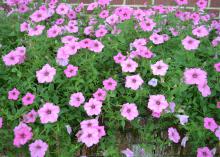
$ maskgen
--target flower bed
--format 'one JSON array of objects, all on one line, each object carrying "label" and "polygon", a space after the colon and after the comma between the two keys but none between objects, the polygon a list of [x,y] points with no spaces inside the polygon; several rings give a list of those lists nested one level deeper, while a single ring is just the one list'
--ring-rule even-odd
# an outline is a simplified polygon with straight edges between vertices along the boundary
[{"label": "flower bed", "polygon": [[[178,5],[178,8],[163,6],[147,6],[143,9],[132,8],[125,6],[114,8],[110,6],[110,0],[99,0],[86,6],[82,3],[72,5],[54,0],[44,2],[18,1],[6,0],[9,11],[1,10],[0,38],[2,57],[0,68],[1,99],[0,126],[0,152],[9,156],[66,156],[64,157],[96,154],[102,156],[144,156],[144,154],[158,154],[157,151],[165,150],[171,146],[181,149],[181,152],[173,151],[178,155],[196,155],[200,157],[210,157],[218,154],[218,145],[220,137],[220,74],[220,45],[220,23],[213,14],[203,12],[207,4],[207,0],[198,0],[194,11],[187,11],[184,7],[188,0],[175,0]],[[133,150],[138,146],[138,151]],[[134,147],[133,144],[139,144]]]}]

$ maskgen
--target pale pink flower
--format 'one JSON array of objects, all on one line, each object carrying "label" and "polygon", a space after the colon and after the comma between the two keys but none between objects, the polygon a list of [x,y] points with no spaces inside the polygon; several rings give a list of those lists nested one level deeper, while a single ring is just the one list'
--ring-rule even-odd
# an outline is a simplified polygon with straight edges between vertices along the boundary
[{"label": "pale pink flower", "polygon": [[188,0],[175,0],[178,5],[187,5],[188,4]]},{"label": "pale pink flower", "polygon": [[44,65],[42,69],[37,71],[36,72],[37,79],[39,83],[48,83],[52,82],[54,77],[56,74],[56,69],[52,67],[48,64]]},{"label": "pale pink flower", "polygon": [[209,149],[208,147],[200,147],[202,148],[198,148],[197,151],[197,157],[213,157],[212,153]]},{"label": "pale pink flower", "polygon": [[38,115],[36,111],[33,109],[31,111],[26,114],[23,115],[23,122],[26,123],[34,123],[35,122]]},{"label": "pale pink flower", "polygon": [[196,4],[201,10],[202,8],[202,10],[206,8],[208,4],[208,0],[198,0]]},{"label": "pale pink flower", "polygon": [[117,81],[110,77],[110,78],[107,79],[103,81],[104,88],[108,91],[114,91],[116,89],[117,85]]},{"label": "pale pink flower", "polygon": [[33,95],[33,94],[28,92],[27,94],[26,92],[26,95],[22,97],[22,102],[24,106],[25,104],[25,106],[33,104],[33,103],[35,99],[35,95]]},{"label": "pale pink flower", "polygon": [[101,50],[105,47],[104,46],[100,41],[96,40],[92,40],[89,44],[89,50],[94,51],[92,52],[99,53],[103,51]]},{"label": "pale pink flower", "polygon": [[99,141],[99,134],[97,129],[93,128],[85,130],[82,131],[82,135],[80,136],[80,140],[81,142],[86,144],[87,147],[91,147],[93,145],[98,143]]},{"label": "pale pink flower", "polygon": [[61,27],[57,26],[58,25],[53,25],[52,27],[47,30],[47,37],[50,38],[54,38],[58,36],[60,33],[61,35]]},{"label": "pale pink flower", "polygon": [[193,32],[193,35],[197,36],[199,38],[204,37],[209,35],[209,32],[207,28],[203,25],[198,27],[194,29],[193,28],[192,34]]},{"label": "pale pink flower", "polygon": [[126,87],[127,88],[131,88],[132,90],[136,90],[140,88],[140,87],[144,82],[139,74],[135,75],[129,76],[126,76],[125,88]]},{"label": "pale pink flower", "polygon": [[68,79],[69,78],[76,76],[78,71],[78,67],[74,66],[70,64],[66,67],[68,68],[64,70],[64,73]]},{"label": "pale pink flower", "polygon": [[35,140],[33,143],[29,144],[29,149],[31,156],[32,157],[44,157],[48,148],[48,144],[41,140]]},{"label": "pale pink flower", "polygon": [[9,53],[3,56],[3,60],[6,66],[12,66],[18,64],[19,62],[20,57],[19,57],[15,51],[10,51]]},{"label": "pale pink flower", "polygon": [[168,135],[169,139],[175,143],[178,143],[180,139],[180,136],[178,132],[175,128],[171,127],[168,129]]},{"label": "pale pink flower", "polygon": [[214,119],[214,118],[205,117],[204,120],[204,128],[205,128],[213,132],[218,128],[218,126]]},{"label": "pale pink flower", "polygon": [[165,64],[162,59],[161,61],[160,59],[160,61],[158,61],[154,64],[151,65],[151,68],[152,72],[154,75],[165,76],[167,72],[169,65]]},{"label": "pale pink flower", "polygon": [[211,90],[207,83],[206,82],[202,82],[204,83],[201,83],[197,85],[198,89],[201,93],[203,97],[207,97],[207,96],[211,95]]},{"label": "pale pink flower", "polygon": [[102,102],[97,100],[93,98],[90,98],[89,101],[84,104],[84,108],[88,116],[99,115],[101,113],[102,103]]},{"label": "pale pink flower", "polygon": [[108,32],[106,28],[99,28],[99,29],[95,31],[95,36],[98,38],[104,37]]},{"label": "pale pink flower", "polygon": [[200,41],[193,38],[189,36],[186,37],[186,38],[182,40],[182,44],[186,50],[194,50],[198,49],[200,42]]},{"label": "pale pink flower", "polygon": [[207,78],[207,73],[203,70],[199,68],[189,68],[191,69],[186,69],[184,72],[184,81],[185,83],[190,85],[197,84],[197,85],[206,82]]},{"label": "pale pink flower", "polygon": [[3,119],[4,118],[0,117],[0,128],[4,127],[3,126]]},{"label": "pale pink flower", "polygon": [[75,55],[80,48],[80,46],[78,42],[71,41],[73,42],[65,44],[65,46],[66,50],[69,55]]},{"label": "pale pink flower", "polygon": [[113,58],[115,62],[115,63],[119,64],[123,62],[126,58],[126,56],[125,56],[120,52],[115,56]]},{"label": "pale pink flower", "polygon": [[160,35],[156,33],[154,33],[148,38],[156,45],[164,43],[164,40],[163,35]]},{"label": "pale pink flower", "polygon": [[121,115],[130,121],[137,117],[139,114],[139,112],[138,112],[136,104],[132,103],[125,103],[127,104],[123,104],[123,105],[120,111],[121,111]]},{"label": "pale pink flower", "polygon": [[105,129],[104,126],[96,126],[95,128],[97,129],[99,138],[101,138],[106,135]]},{"label": "pale pink flower", "polygon": [[85,100],[84,95],[80,92],[76,93],[73,93],[70,98],[69,105],[74,107],[78,107],[82,104],[83,104]]},{"label": "pale pink flower", "polygon": [[22,22],[24,23],[20,24],[20,31],[23,32],[28,31],[28,30],[30,26],[27,22]]},{"label": "pale pink flower", "polygon": [[96,119],[90,119],[88,120],[82,120],[84,121],[80,122],[80,126],[82,130],[86,130],[97,127],[98,125],[98,120]]},{"label": "pale pink flower", "polygon": [[20,91],[15,88],[12,89],[12,90],[8,92],[8,99],[11,100],[18,100],[19,94],[20,96]]},{"label": "pale pink flower", "polygon": [[57,106],[52,103],[46,103],[38,110],[38,114],[40,118],[41,123],[44,124],[49,123],[53,123],[57,121],[59,112],[60,112],[60,110],[59,106]]},{"label": "pale pink flower", "polygon": [[31,140],[33,135],[32,130],[33,129],[24,123],[20,123],[19,125],[14,128],[14,138],[13,145],[17,147],[20,147],[25,144],[30,140]]},{"label": "pale pink flower", "polygon": [[98,89],[94,94],[93,92],[93,96],[96,100],[103,101],[105,100],[107,94],[106,91],[100,88],[98,88]]},{"label": "pale pink flower", "polygon": [[57,6],[56,11],[56,13],[60,15],[64,15],[67,14],[70,9],[71,8],[67,5],[69,4],[61,3]]},{"label": "pale pink flower", "polygon": [[128,58],[127,60],[121,62],[122,71],[125,72],[135,72],[137,67],[138,67],[138,63],[134,61],[133,60]]},{"label": "pale pink flower", "polygon": [[43,21],[48,18],[47,12],[42,10],[36,10],[30,17],[33,22],[39,22]]},{"label": "pale pink flower", "polygon": [[38,36],[42,34],[44,29],[45,29],[45,26],[41,25],[37,25],[32,28],[30,26],[28,29],[28,35],[31,36]]},{"label": "pale pink flower", "polygon": [[62,43],[67,44],[69,44],[73,42],[76,42],[79,38],[69,35],[65,36],[61,38]]},{"label": "pale pink flower", "polygon": [[148,32],[153,30],[153,29],[156,25],[156,24],[152,19],[148,18],[146,20],[142,20],[139,24],[142,30],[144,31],[148,31]]},{"label": "pale pink flower", "polygon": [[164,95],[150,95],[148,103],[148,108],[154,112],[160,113],[169,106],[169,105]]},{"label": "pale pink flower", "polygon": [[220,72],[220,62],[216,63],[215,62],[214,67],[217,72]]}]

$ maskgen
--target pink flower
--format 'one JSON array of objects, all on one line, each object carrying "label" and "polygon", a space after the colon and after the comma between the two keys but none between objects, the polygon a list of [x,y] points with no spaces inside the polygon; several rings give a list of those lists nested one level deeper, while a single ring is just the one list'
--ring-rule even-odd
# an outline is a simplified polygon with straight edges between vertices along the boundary
[{"label": "pink flower", "polygon": [[217,72],[220,72],[220,62],[219,62],[215,64],[214,63],[214,67]]},{"label": "pink flower", "polygon": [[75,55],[80,48],[80,46],[78,42],[71,41],[73,42],[69,43],[68,43],[65,45],[67,53],[70,55]]},{"label": "pink flower", "polygon": [[36,111],[33,109],[31,111],[24,115],[23,116],[23,122],[26,123],[34,123],[35,122],[38,115]]},{"label": "pink flower", "polygon": [[10,66],[18,64],[19,62],[20,57],[19,57],[15,51],[12,51],[10,52],[4,56],[3,55],[3,60],[6,66]]},{"label": "pink flower", "polygon": [[208,3],[208,1],[206,0],[198,0],[196,4],[199,8],[203,10],[204,9],[207,7]]},{"label": "pink flower", "polygon": [[187,84],[191,85],[196,84],[198,85],[203,83],[206,82],[207,78],[207,73],[203,70],[199,68],[189,68],[191,69],[186,69],[184,73],[184,82]]},{"label": "pink flower", "polygon": [[89,120],[83,120],[80,124],[81,129],[83,130],[87,130],[98,126],[98,120],[96,119],[91,119]]},{"label": "pink flower", "polygon": [[19,125],[14,128],[14,143],[13,141],[14,146],[19,147],[25,144],[30,140],[32,139],[33,134],[31,130],[32,130],[31,127],[28,126],[24,123],[20,123]]},{"label": "pink flower", "polygon": [[188,0],[175,0],[178,5],[187,5],[188,4]]},{"label": "pink flower", "polygon": [[144,82],[139,74],[135,75],[129,76],[126,76],[126,80],[125,87],[127,88],[131,88],[133,90],[137,90]]},{"label": "pink flower", "polygon": [[36,72],[37,79],[39,83],[48,83],[52,82],[54,77],[56,74],[56,69],[52,67],[48,64],[44,65],[42,69],[37,71]]},{"label": "pink flower", "polygon": [[23,32],[28,31],[28,28],[31,26],[26,22],[22,22],[24,23],[20,24],[20,31]]},{"label": "pink flower", "polygon": [[101,113],[102,103],[102,102],[97,100],[93,98],[90,98],[89,101],[84,104],[84,108],[88,116],[99,115]]},{"label": "pink flower", "polygon": [[211,90],[207,83],[206,82],[202,82],[204,83],[201,83],[197,85],[198,89],[201,93],[203,97],[207,97],[207,96],[211,95]]},{"label": "pink flower", "polygon": [[127,157],[134,157],[134,152],[132,151],[128,148],[127,149],[120,151]]},{"label": "pink flower", "polygon": [[178,132],[175,128],[171,127],[168,129],[168,133],[169,139],[175,143],[178,143],[180,139],[180,136]]},{"label": "pink flower", "polygon": [[126,56],[125,56],[120,52],[115,56],[113,58],[115,62],[115,63],[119,64],[123,62],[126,58]]},{"label": "pink flower", "polygon": [[196,50],[198,47],[200,43],[200,41],[193,38],[189,36],[186,37],[186,38],[182,40],[182,44],[186,50]]},{"label": "pink flower", "polygon": [[109,11],[107,10],[102,10],[99,15],[100,18],[105,19],[109,16]]},{"label": "pink flower", "polygon": [[70,35],[68,35],[61,38],[62,43],[67,44],[71,44],[69,43],[75,42],[79,39],[78,38]]},{"label": "pink flower", "polygon": [[104,101],[107,94],[106,91],[100,88],[93,94],[93,96],[96,100],[103,101]]},{"label": "pink flower", "polygon": [[148,31],[148,32],[153,30],[153,29],[156,25],[156,24],[152,19],[148,18],[146,18],[145,22],[143,19],[139,24],[140,26],[143,31]]},{"label": "pink flower", "polygon": [[45,29],[45,26],[41,25],[36,25],[36,26],[32,28],[30,26],[28,30],[28,35],[31,36],[38,36],[42,34],[44,29]]},{"label": "pink flower", "polygon": [[74,107],[78,107],[82,104],[84,103],[85,99],[82,93],[80,92],[76,93],[73,93],[70,98],[69,105]]},{"label": "pink flower", "polygon": [[121,109],[121,115],[126,118],[130,121],[137,117],[139,114],[139,112],[138,112],[136,104],[132,103],[126,103],[125,105],[124,103]]},{"label": "pink flower", "polygon": [[108,32],[106,28],[99,28],[99,29],[95,31],[95,36],[98,38],[104,37]]},{"label": "pink flower", "polygon": [[54,38],[58,36],[60,33],[61,35],[62,30],[61,32],[61,27],[57,26],[58,25],[53,25],[52,27],[47,30],[47,37],[50,38]]},{"label": "pink flower", "polygon": [[122,71],[125,72],[135,72],[137,67],[138,67],[138,63],[137,63],[131,59],[127,59],[127,60],[121,62]]},{"label": "pink flower", "polygon": [[93,145],[98,143],[99,141],[99,134],[97,129],[93,128],[85,130],[82,131],[82,135],[80,137],[80,141],[86,144],[87,147],[91,147]]},{"label": "pink flower", "polygon": [[204,128],[205,128],[213,132],[218,128],[218,126],[213,118],[209,118],[207,117],[205,118],[204,119]]},{"label": "pink flower", "polygon": [[68,68],[64,70],[64,73],[68,79],[69,78],[76,76],[78,71],[78,67],[74,66],[70,64],[66,67]]},{"label": "pink flower", "polygon": [[117,81],[116,81],[112,78],[111,77],[103,81],[104,88],[108,91],[114,91],[116,89],[117,85]]},{"label": "pink flower", "polygon": [[84,33],[86,35],[91,35],[92,34],[94,30],[92,29],[94,29],[93,26],[87,26],[86,28],[85,26]]},{"label": "pink flower", "polygon": [[28,94],[27,92],[25,96],[23,96],[22,101],[23,105],[25,105],[25,106],[33,104],[33,103],[35,99],[35,95],[33,95],[33,94],[28,92]]},{"label": "pink flower", "polygon": [[119,19],[119,17],[117,15],[113,14],[112,15],[106,18],[106,22],[110,25],[114,25],[118,23]]},{"label": "pink flower", "polygon": [[98,137],[101,138],[106,135],[105,129],[104,126],[97,126],[96,128],[98,132]]},{"label": "pink flower", "polygon": [[165,76],[167,72],[169,66],[162,61],[164,60],[159,60],[161,61],[157,61],[155,64],[151,65],[151,68],[154,75],[156,75]]},{"label": "pink flower", "polygon": [[154,112],[160,113],[169,106],[168,102],[166,100],[164,95],[150,95],[149,101],[148,104],[148,108]]},{"label": "pink flower", "polygon": [[67,14],[70,9],[71,8],[67,5],[69,4],[61,3],[57,6],[56,11],[56,13],[60,15],[64,15]]},{"label": "pink flower", "polygon": [[2,128],[3,124],[3,119],[4,118],[0,117],[0,128]]},{"label": "pink flower", "polygon": [[94,3],[90,3],[87,8],[87,11],[92,11],[96,8],[98,7],[98,3],[96,2],[92,2]]},{"label": "pink flower", "polygon": [[60,112],[60,110],[59,106],[57,106],[52,103],[46,103],[38,110],[38,114],[40,118],[41,123],[45,124],[48,123],[53,123],[57,121],[59,112]]},{"label": "pink flower", "polygon": [[204,37],[209,35],[209,30],[208,32],[207,28],[203,25],[198,27],[194,29],[193,28],[192,34],[193,32],[193,35],[197,36],[199,38]]},{"label": "pink flower", "polygon": [[33,22],[39,22],[43,21],[48,18],[47,12],[42,10],[36,10],[30,17]]},{"label": "pink flower", "polygon": [[8,99],[11,100],[18,100],[19,94],[20,96],[20,91],[15,88],[12,89],[12,90],[8,92]]},{"label": "pink flower", "polygon": [[160,35],[156,33],[153,33],[149,38],[153,43],[157,45],[160,44],[164,43],[164,40],[163,35]]},{"label": "pink flower", "polygon": [[35,140],[33,143],[29,144],[29,149],[31,156],[32,157],[44,157],[48,148],[48,144],[44,142],[41,140]]},{"label": "pink flower", "polygon": [[198,148],[197,151],[197,157],[213,157],[212,153],[211,152],[208,147],[200,147],[202,148]]},{"label": "pink flower", "polygon": [[96,40],[92,40],[89,45],[89,50],[94,51],[92,52],[99,53],[103,51],[101,50],[105,47],[104,46],[100,41]]},{"label": "pink flower", "polygon": [[79,42],[81,48],[89,48],[90,46],[90,42],[91,44],[92,40],[88,38],[84,39]]}]

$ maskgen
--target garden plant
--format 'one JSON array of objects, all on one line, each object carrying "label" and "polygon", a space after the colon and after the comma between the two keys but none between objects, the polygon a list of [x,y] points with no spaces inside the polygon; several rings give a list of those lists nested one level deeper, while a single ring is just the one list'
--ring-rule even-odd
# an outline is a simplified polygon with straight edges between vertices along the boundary
[{"label": "garden plant", "polygon": [[[219,156],[220,124],[220,22],[215,15],[205,12],[208,0],[198,0],[194,10],[188,10],[184,7],[188,4],[188,0],[172,0],[179,6],[153,6],[146,4],[145,8],[132,8],[127,6],[115,7],[111,6],[111,0],[98,0],[87,5],[82,3],[72,4],[66,1],[50,0],[43,1],[21,0],[8,0],[0,2],[1,8],[0,15],[0,106],[0,156],[17,157],[72,157],[84,155],[88,156],[121,157],[143,157],[150,153],[155,154],[161,148],[181,148],[180,156],[210,157]],[[139,152],[133,150],[133,144],[140,146]],[[129,134],[130,143],[124,139]]]}]

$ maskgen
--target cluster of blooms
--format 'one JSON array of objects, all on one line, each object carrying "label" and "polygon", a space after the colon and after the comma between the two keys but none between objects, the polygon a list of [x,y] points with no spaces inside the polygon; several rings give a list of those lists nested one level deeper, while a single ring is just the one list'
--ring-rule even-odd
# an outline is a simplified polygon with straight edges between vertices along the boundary
[{"label": "cluster of blooms", "polygon": [[85,120],[80,123],[81,130],[76,134],[78,141],[78,142],[82,142],[82,143],[86,144],[87,147],[91,147],[93,145],[98,143],[102,137],[106,135],[105,129],[104,126],[100,126],[97,119],[88,119],[90,120]]},{"label": "cluster of blooms", "polygon": [[[182,21],[191,21],[193,24],[192,36],[185,36],[181,43],[186,51],[196,52],[200,45],[200,40],[208,36],[212,30],[216,30],[220,31],[220,22],[213,20],[210,28],[203,24],[208,21],[213,17],[210,15],[204,15],[202,12],[208,4],[208,0],[198,0],[196,3],[201,12],[190,12],[177,10],[173,7],[155,6],[147,10],[137,9],[133,9],[129,7],[119,7],[114,10],[112,15],[108,10],[105,10],[106,6],[110,4],[111,0],[98,0],[88,5],[87,11],[91,12],[100,6],[102,9],[98,17],[104,21],[104,24],[99,24],[97,19],[91,15],[88,24],[83,30],[83,34],[86,38],[78,38],[82,22],[77,19],[77,15],[84,7],[83,2],[74,8],[70,5],[66,3],[60,3],[56,0],[50,0],[49,2],[41,6],[30,15],[28,20],[24,22],[20,25],[20,32],[26,32],[30,36],[38,36],[46,32],[47,38],[56,38],[61,37],[61,41],[64,45],[58,48],[55,60],[58,64],[67,68],[63,71],[67,78],[71,78],[77,76],[80,67],[75,66],[69,63],[70,56],[74,56],[82,49],[87,49],[95,53],[102,53],[105,46],[101,41],[103,37],[110,33],[114,35],[120,34],[123,30],[117,29],[118,24],[134,18],[136,23],[135,28],[150,34],[149,38],[136,38],[130,45],[130,51],[126,57],[121,51],[113,57],[115,63],[120,65],[122,72],[126,74],[125,81],[125,87],[135,91],[140,89],[145,82],[137,70],[139,68],[138,59],[154,59],[156,56],[147,45],[152,45],[157,46],[169,41],[173,35],[173,37],[179,36],[180,32],[185,30],[185,27],[180,26],[168,28],[172,35],[164,34],[162,30],[153,19],[153,16],[157,14],[165,15],[171,12],[175,12],[175,16]],[[102,82],[104,87],[97,89],[87,101],[82,92],[71,93],[69,104],[70,106],[78,108],[82,105],[86,113],[89,117],[96,116],[96,119],[83,120],[80,124],[80,129],[76,135],[78,142],[83,142],[88,148],[98,143],[106,134],[104,126],[100,126],[98,119],[102,111],[103,104],[107,96],[108,92],[115,91],[118,83],[111,77]],[[39,115],[41,124],[54,123],[59,119],[60,107],[49,102],[47,102],[36,111],[34,109],[23,115],[23,119],[18,126],[14,127],[14,145],[19,148],[30,141],[33,137],[32,128],[26,124],[35,122]],[[208,85],[207,72],[199,68],[189,68],[184,71],[183,76],[184,83],[190,85],[196,85],[203,97],[211,96],[211,90]],[[168,103],[164,94],[150,95],[147,106],[152,112],[152,116],[156,118],[160,117],[162,113],[175,112],[175,102]],[[2,57],[6,66],[11,66],[23,63],[26,58],[26,47],[18,47]],[[36,76],[38,83],[51,83],[54,79],[57,73],[57,69],[46,63],[42,68],[36,71]],[[168,60],[157,59],[155,63],[150,65],[151,73],[156,77],[164,78],[169,71]],[[121,115],[129,121],[133,120],[140,115],[136,103],[124,103],[120,109]],[[32,157],[37,156],[44,157],[49,145],[41,140],[36,140],[28,146]],[[17,6],[20,13],[26,13],[29,9],[27,6],[32,0],[7,0],[6,3],[11,6]],[[204,127],[209,130],[215,133],[216,137],[220,139],[220,126],[218,126],[213,118],[206,118],[204,120]],[[168,128],[168,138],[175,143],[179,143],[181,138],[175,126]],[[33,105],[36,96],[28,91],[22,98],[22,103],[24,106]],[[213,154],[208,147],[198,148],[197,157],[212,156]],[[15,88],[8,92],[8,99],[15,101],[19,100],[20,91]],[[185,125],[188,121],[189,115],[174,114],[179,120],[181,125]],[[157,87],[158,82],[158,78],[151,78],[148,82],[149,86]],[[212,40],[212,46],[217,47],[220,42],[220,33],[218,36]],[[175,0],[177,4],[181,6],[188,4],[188,0]],[[131,150],[127,149],[121,152],[127,156],[135,156]],[[49,28],[45,30],[47,28],[44,24],[53,16],[56,20],[48,24]],[[220,73],[220,62],[214,64],[215,71]],[[182,138],[181,146],[185,147],[188,137],[186,136]],[[71,134],[72,130],[70,126],[66,125],[68,133]],[[0,116],[0,129],[4,120]]]},{"label": "cluster of blooms", "polygon": [[8,14],[12,14],[12,12],[17,12],[23,14],[29,11],[30,9],[28,6],[31,1],[32,3],[32,0],[6,0],[5,3],[10,6],[13,7],[13,8],[11,12]]},{"label": "cluster of blooms", "polygon": [[17,64],[21,64],[25,61],[26,57],[26,48],[22,46],[23,47],[18,47],[14,50],[10,51],[9,53],[4,56],[3,55],[3,60],[6,66],[12,66]]},{"label": "cluster of blooms", "polygon": [[211,95],[211,90],[207,83],[208,82],[207,79],[207,73],[203,70],[199,68],[188,68],[190,69],[186,69],[184,73],[184,82],[189,85],[195,85],[193,84],[197,85],[198,90],[200,91],[203,97],[207,97],[207,96]]},{"label": "cluster of blooms", "polygon": [[[73,36],[67,35],[69,36],[66,36],[62,37],[62,41],[65,45],[64,46],[59,48],[57,52],[56,60],[58,64],[64,66],[68,65],[69,59],[69,57],[76,54],[79,49],[83,48],[87,48],[91,51],[95,52],[96,53],[100,53],[104,47],[104,46],[101,42],[97,40],[93,40],[88,38],[82,40],[78,42],[77,43],[78,38],[76,38]],[[68,78],[68,71],[72,69],[75,71],[79,70],[72,67],[69,67],[67,71],[65,73],[67,76]]]}]

